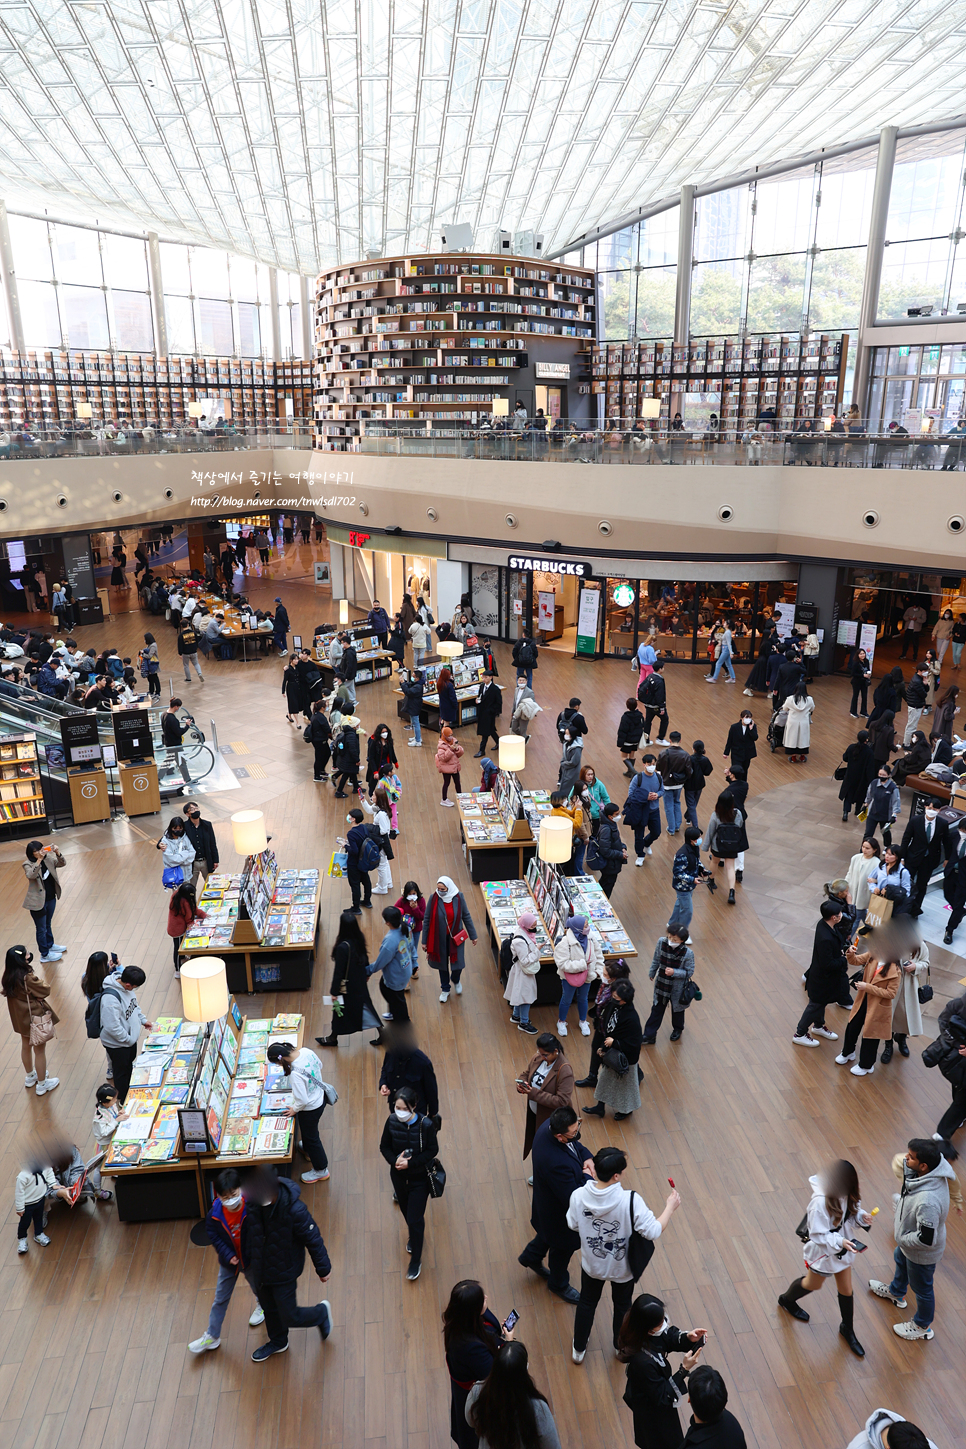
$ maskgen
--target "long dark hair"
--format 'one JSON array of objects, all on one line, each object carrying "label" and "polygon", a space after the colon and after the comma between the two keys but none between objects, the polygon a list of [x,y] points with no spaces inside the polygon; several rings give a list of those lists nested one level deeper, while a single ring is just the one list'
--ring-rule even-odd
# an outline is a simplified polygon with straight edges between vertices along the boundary
[{"label": "long dark hair", "polygon": [[32,970],[26,947],[22,945],[17,945],[7,949],[3,973],[0,979],[0,993],[5,997],[15,996],[25,989],[24,983],[26,975]]},{"label": "long dark hair", "polygon": [[386,723],[381,723],[376,726],[371,738],[381,746],[382,745],[381,734],[385,730],[388,736],[385,747],[389,751],[394,752],[394,743],[391,729]]},{"label": "long dark hair", "polygon": [[957,685],[951,685],[937,703],[937,709],[940,709],[947,704],[954,702],[958,696],[959,688]]},{"label": "long dark hair", "polygon": [[410,880],[405,883],[402,892],[402,897],[405,899],[411,892],[415,892],[418,898],[423,899],[423,894],[417,882]]},{"label": "long dark hair", "polygon": [[[835,1161],[823,1176],[826,1189],[825,1203],[830,1221],[835,1227],[840,1227],[848,1217],[854,1217],[860,1201],[860,1190],[858,1176],[855,1168],[848,1160],[840,1159]],[[842,1209],[842,1199],[847,1202],[844,1215]]]},{"label": "long dark hair", "polygon": [[472,1424],[480,1438],[492,1449],[527,1449],[537,1441],[535,1401],[546,1401],[529,1374],[527,1349],[522,1342],[506,1342],[499,1348],[490,1371],[470,1412]]},{"label": "long dark hair", "polygon": [[348,943],[350,950],[354,948],[360,950],[365,954],[367,950],[365,938],[357,919],[351,910],[344,910],[340,915],[338,932],[331,954],[334,961],[338,946],[343,943]]},{"label": "long dark hair", "polygon": [[480,1339],[492,1353],[496,1354],[499,1345],[496,1337],[483,1318],[485,1294],[481,1284],[476,1280],[461,1280],[452,1289],[449,1301],[442,1315],[444,1348],[448,1351],[457,1344],[468,1339]]},{"label": "long dark hair", "polygon": [[96,951],[89,956],[86,971],[81,983],[84,994],[90,997],[101,991],[104,981],[113,969],[110,963],[108,953],[101,951]]},{"label": "long dark hair", "polygon": [[181,884],[173,893],[171,900],[171,904],[177,909],[182,902],[187,902],[194,914],[197,908],[195,886],[189,881]]},{"label": "long dark hair", "polygon": [[651,1331],[662,1324],[664,1317],[664,1302],[651,1294],[643,1293],[636,1298],[625,1316],[618,1335],[619,1349],[622,1357],[629,1357],[638,1352],[644,1347],[651,1336]]},{"label": "long dark hair", "polygon": [[411,934],[409,927],[404,920],[402,911],[395,906],[387,906],[382,913],[383,919],[390,928],[400,930],[403,937],[408,939]]},{"label": "long dark hair", "polygon": [[720,822],[727,823],[733,822],[735,818],[736,808],[734,800],[728,793],[724,792],[718,796],[715,806],[714,812]]}]

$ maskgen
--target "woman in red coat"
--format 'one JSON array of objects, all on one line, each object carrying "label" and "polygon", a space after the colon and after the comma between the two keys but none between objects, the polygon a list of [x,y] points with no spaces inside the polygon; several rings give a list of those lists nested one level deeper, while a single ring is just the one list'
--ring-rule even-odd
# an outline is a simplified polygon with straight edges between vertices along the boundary
[{"label": "woman in red coat", "polygon": [[180,980],[180,967],[179,954],[183,937],[195,920],[204,920],[207,913],[197,906],[194,887],[186,882],[177,888],[170,897],[167,927],[167,931],[173,940],[173,955],[175,978]]}]

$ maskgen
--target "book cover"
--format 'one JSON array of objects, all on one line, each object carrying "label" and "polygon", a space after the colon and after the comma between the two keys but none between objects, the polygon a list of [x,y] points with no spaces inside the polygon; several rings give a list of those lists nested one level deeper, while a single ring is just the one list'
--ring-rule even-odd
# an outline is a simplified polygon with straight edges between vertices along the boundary
[{"label": "book cover", "polygon": [[132,1166],[137,1165],[141,1154],[142,1146],[141,1142],[119,1142],[115,1140],[112,1144],[105,1162],[105,1166]]},{"label": "book cover", "polygon": [[290,1143],[290,1132],[270,1132],[264,1133],[260,1130],[256,1135],[253,1150],[254,1156],[283,1156],[288,1152]]},{"label": "book cover", "polygon": [[286,1093],[265,1091],[261,1099],[261,1111],[260,1115],[264,1117],[269,1115],[287,1110],[291,1105],[291,1095]]},{"label": "book cover", "polygon": [[146,1142],[141,1150],[140,1159],[140,1164],[156,1163],[170,1160],[177,1157],[176,1146],[176,1139],[177,1133],[172,1137],[155,1137]]},{"label": "book cover", "polygon": [[273,1020],[272,1028],[273,1032],[284,1030],[297,1031],[303,1019],[301,1013],[278,1013]]},{"label": "book cover", "polygon": [[232,1092],[232,1098],[245,1097],[257,1098],[261,1091],[260,1083],[257,1079],[239,1078],[235,1080]]},{"label": "book cover", "polygon": [[189,1089],[187,1083],[175,1085],[167,1084],[161,1089],[160,1101],[165,1104],[186,1105]]}]

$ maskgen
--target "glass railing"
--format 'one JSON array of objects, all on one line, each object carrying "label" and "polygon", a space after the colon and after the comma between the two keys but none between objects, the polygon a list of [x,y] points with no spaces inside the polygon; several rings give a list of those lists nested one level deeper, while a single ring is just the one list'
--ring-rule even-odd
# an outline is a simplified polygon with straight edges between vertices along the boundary
[{"label": "glass railing", "polygon": [[[16,695],[0,693],[0,729],[5,733],[34,732],[37,736],[38,754],[47,761],[45,769],[55,780],[66,783],[65,767],[56,763],[62,744],[60,720],[87,713],[75,705],[39,693],[25,686],[20,686]],[[151,730],[162,798],[179,793],[206,777],[214,769],[215,757],[213,749],[193,720],[188,723],[181,749],[168,749],[163,743],[160,706],[150,706]],[[114,737],[111,714],[99,712],[97,716],[101,746],[114,747]],[[108,786],[112,794],[121,794],[116,772],[108,770]],[[51,746],[57,752],[52,763],[43,746]]]},{"label": "glass railing", "polygon": [[313,438],[303,419],[296,428],[282,420],[253,429],[141,428],[123,429],[100,436],[85,428],[50,431],[38,434],[28,432],[0,434],[0,459],[6,461],[144,454],[227,452],[239,450],[294,449],[312,449]]},{"label": "glass railing", "polygon": [[825,431],[823,419],[817,421],[814,430],[775,430],[772,426],[739,434],[710,431],[651,429],[645,425],[598,428],[576,423],[544,431],[525,426],[487,427],[470,430],[440,428],[416,431],[417,425],[363,422],[357,451],[384,456],[409,456],[608,465],[751,465],[880,468],[954,469],[966,463],[966,430],[943,434],[871,433],[863,422],[852,424],[853,432]]}]

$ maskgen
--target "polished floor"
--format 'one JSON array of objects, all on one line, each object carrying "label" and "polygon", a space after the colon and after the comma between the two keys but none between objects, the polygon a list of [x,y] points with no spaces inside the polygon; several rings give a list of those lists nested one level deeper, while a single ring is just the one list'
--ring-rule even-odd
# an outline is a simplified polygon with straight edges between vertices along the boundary
[{"label": "polished floor", "polygon": [[[463,996],[440,1006],[432,973],[424,969],[409,995],[419,1040],[434,1060],[440,1082],[447,1195],[430,1206],[422,1277],[406,1283],[405,1235],[377,1144],[386,1111],[376,1089],[381,1055],[360,1034],[324,1059],[341,1101],[322,1118],[332,1180],[303,1190],[332,1254],[333,1335],[323,1347],[314,1331],[293,1330],[288,1354],[259,1367],[249,1357],[264,1333],[247,1328],[250,1294],[238,1289],[218,1352],[194,1359],[186,1344],[204,1328],[216,1274],[215,1254],[190,1245],[187,1221],[121,1226],[110,1204],[53,1211],[49,1246],[17,1259],[11,1201],[0,1286],[4,1325],[0,1378],[0,1449],[209,1449],[289,1449],[310,1444],[435,1449],[449,1444],[447,1380],[440,1337],[440,1311],[455,1280],[478,1276],[500,1317],[516,1306],[536,1381],[549,1396],[565,1449],[622,1449],[633,1442],[621,1367],[611,1355],[602,1311],[582,1367],[569,1360],[573,1312],[515,1262],[530,1233],[521,1103],[512,1086],[532,1044],[511,1028],[488,947],[470,949]],[[966,1312],[966,1224],[954,1217],[937,1283],[936,1339],[905,1344],[891,1330],[902,1315],[864,1290],[866,1276],[888,1276],[892,1250],[890,1160],[911,1135],[930,1134],[949,1094],[914,1052],[860,1081],[833,1064],[834,1044],[807,1053],[790,1042],[802,1001],[800,974],[825,881],[842,872],[861,829],[842,825],[830,771],[854,733],[843,680],[817,681],[813,747],[804,767],[763,751],[751,769],[750,854],[736,909],[700,891],[692,930],[703,1000],[692,1008],[679,1046],[664,1035],[644,1059],[643,1108],[622,1124],[584,1119],[583,1141],[624,1145],[631,1161],[626,1181],[658,1207],[673,1177],[684,1203],[658,1248],[642,1286],[663,1296],[673,1323],[710,1329],[706,1360],[722,1370],[749,1445],[762,1449],[828,1449],[845,1446],[876,1405],[907,1413],[943,1449],[966,1441],[963,1389]],[[10,1193],[35,1131],[53,1124],[86,1150],[103,1053],[85,1035],[79,982],[89,951],[111,948],[149,973],[142,1000],[150,1015],[178,1011],[155,843],[165,816],[62,832],[57,839],[68,859],[55,935],[71,949],[49,973],[61,1024],[48,1056],[62,1086],[44,1100],[23,1089],[18,1039],[8,1032],[2,1054],[2,1158]],[[173,633],[161,623],[161,665],[205,728],[213,719],[240,788],[204,799],[229,868],[237,867],[227,816],[249,804],[263,809],[283,864],[326,867],[345,807],[312,779],[311,752],[284,716],[280,662],[209,663],[206,684],[181,685]],[[832,1288],[810,1300],[811,1324],[793,1323],[774,1301],[802,1264],[795,1228],[808,1198],[807,1176],[838,1155],[856,1162],[867,1205],[882,1207],[857,1277],[856,1330],[868,1354],[859,1362],[839,1339]],[[552,722],[572,693],[581,697],[591,730],[584,753],[616,799],[624,795],[614,730],[634,677],[627,663],[579,661],[544,650],[534,684],[541,704],[523,781],[551,786],[559,753]],[[482,902],[461,858],[455,812],[441,809],[431,743],[409,750],[398,728],[403,783],[394,885],[415,877],[427,892],[441,870],[457,878],[480,925]],[[744,703],[740,686],[706,685],[699,667],[667,670],[672,727],[705,740],[715,767],[700,816],[704,824],[723,775],[723,738]],[[672,842],[662,836],[645,868],[626,867],[612,898],[640,952],[632,972],[646,1005],[650,952],[669,915]],[[333,613],[329,597],[311,584],[312,546],[250,582],[253,601],[284,597],[295,629],[305,634]],[[7,943],[30,938],[19,841],[0,846],[0,897]],[[328,965],[320,963],[312,992],[242,1002],[245,1010],[304,1009],[311,1038],[327,1026]],[[132,650],[150,621],[131,614],[81,632],[86,644]],[[397,718],[389,684],[359,688],[359,713],[367,729]],[[933,949],[936,1008],[957,989],[964,963],[941,947]],[[348,889],[332,881],[322,895],[325,957]],[[472,730],[465,730],[465,786],[478,783]],[[580,1069],[589,1044],[572,1029],[565,1046]],[[383,925],[375,911],[364,923],[374,948]],[[301,1301],[321,1297],[315,1278],[303,1277]],[[763,736],[768,707],[760,697],[751,705]],[[510,678],[508,648],[496,649],[504,683]],[[550,1029],[555,1013],[542,1008],[534,1020]]]}]

